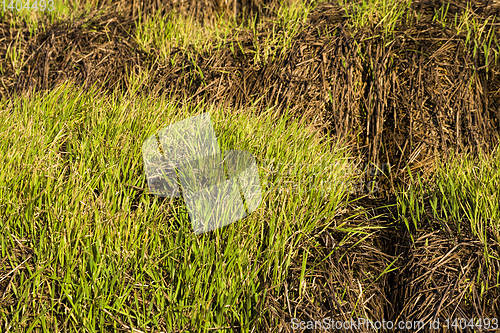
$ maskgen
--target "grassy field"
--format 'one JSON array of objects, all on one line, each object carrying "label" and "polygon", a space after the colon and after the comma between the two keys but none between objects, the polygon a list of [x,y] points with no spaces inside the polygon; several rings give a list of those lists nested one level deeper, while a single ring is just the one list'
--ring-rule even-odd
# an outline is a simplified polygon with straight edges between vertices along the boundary
[{"label": "grassy field", "polygon": [[[368,205],[377,194],[355,187],[364,171],[377,169],[376,165],[363,166],[362,156],[355,155],[343,141],[291,112],[279,112],[274,106],[235,108],[168,95],[152,96],[138,90],[153,69],[142,68],[142,76],[128,75],[129,90],[86,88],[69,81],[47,91],[33,91],[0,100],[0,223],[0,331],[5,332],[196,332],[291,332],[292,318],[308,321],[331,317],[341,321],[362,317],[374,320],[396,320],[399,314],[407,320],[429,321],[449,314],[476,320],[500,316],[496,298],[500,285],[498,248],[500,215],[500,158],[498,150],[478,158],[464,154],[438,155],[426,174],[404,164],[408,181],[402,186],[393,182],[393,198],[378,207]],[[264,199],[258,209],[246,218],[213,232],[194,235],[183,199],[158,198],[148,192],[141,149],[146,138],[170,124],[206,112],[210,113],[221,150],[246,150],[256,157]],[[158,15],[137,19],[134,38],[141,49],[160,63],[176,67],[179,53],[196,62],[197,53],[213,56],[222,49],[245,53],[238,36],[253,36],[252,65],[265,67],[290,50],[317,4],[283,4],[271,20],[239,22],[222,16],[211,25],[200,26],[196,20],[179,15]],[[347,6],[350,31],[369,26],[382,26],[389,41],[398,21],[413,24],[400,1],[365,1]],[[76,10],[90,12],[93,3],[72,5],[66,2],[56,2],[55,11],[46,15],[26,11],[1,14],[14,25],[26,24],[33,35],[43,32],[49,22],[74,19]],[[481,41],[486,27],[464,13],[451,22],[436,11],[435,21]],[[28,61],[21,35],[1,58],[0,72],[8,65],[19,72]],[[486,37],[490,44],[471,46],[496,59],[496,49],[490,52],[492,38]],[[397,160],[381,172],[389,179]],[[486,330],[486,325],[467,328],[472,332]],[[440,306],[426,310],[426,299]],[[454,313],[453,306],[470,310],[466,313]],[[319,34],[335,36],[338,32],[331,30]],[[433,289],[432,273],[440,288]],[[317,310],[329,306],[330,313]],[[381,294],[394,288],[394,294]]]},{"label": "grassy field", "polygon": [[[339,181],[337,187],[327,192],[316,186],[294,193],[279,181],[283,176],[304,183],[306,175],[322,173],[317,179],[336,179],[348,181],[344,171],[351,165],[341,148],[331,148],[327,139],[320,140],[311,130],[269,112],[260,116],[252,115],[251,110],[240,112],[214,108],[206,105],[180,105],[167,100],[136,99],[125,96],[103,96],[94,91],[86,92],[70,86],[64,86],[47,95],[19,99],[15,103],[3,104],[3,116],[12,120],[2,127],[3,156],[2,183],[2,219],[5,227],[2,233],[2,255],[12,264],[18,259],[9,249],[24,249],[25,243],[37,239],[36,244],[23,266],[4,278],[22,279],[22,290],[13,290],[23,306],[3,314],[14,327],[25,322],[28,329],[39,326],[48,331],[59,325],[73,329],[103,330],[108,328],[109,315],[126,324],[128,315],[142,328],[164,325],[188,329],[227,327],[225,315],[238,322],[238,327],[249,329],[258,325],[258,318],[265,310],[262,303],[262,284],[279,285],[284,279],[291,259],[296,256],[303,239],[314,230],[339,227],[347,235],[363,231],[336,226],[333,217],[344,208],[348,194],[346,184]],[[193,233],[184,203],[158,198],[137,189],[147,187],[142,166],[141,145],[148,136],[169,124],[200,113],[211,113],[221,148],[247,150],[266,163],[259,163],[264,201],[259,209],[249,217],[210,234],[197,235]],[[281,171],[289,162],[302,167],[293,178]],[[58,322],[57,314],[65,312],[73,308],[63,323]],[[34,294],[47,296],[34,304],[31,298]]]}]

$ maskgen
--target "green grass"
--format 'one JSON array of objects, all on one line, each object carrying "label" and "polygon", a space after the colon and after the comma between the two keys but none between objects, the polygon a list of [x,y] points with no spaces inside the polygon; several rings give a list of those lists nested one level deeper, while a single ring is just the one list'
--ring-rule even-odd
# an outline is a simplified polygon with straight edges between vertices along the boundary
[{"label": "green grass", "polygon": [[[203,26],[192,19],[175,14],[170,14],[164,17],[158,15],[137,22],[136,40],[143,49],[157,55],[160,61],[175,64],[176,56],[171,57],[172,50],[177,48],[189,54],[204,52],[210,54],[228,44],[234,53],[239,50],[246,56],[253,57],[255,65],[264,65],[281,55],[283,50],[291,49],[294,38],[298,36],[305,26],[308,14],[323,0],[308,5],[301,1],[283,2],[272,19],[259,22],[252,20],[237,25],[232,18],[221,16],[214,23],[206,22]],[[409,9],[410,1],[384,0],[363,0],[354,2],[337,1],[346,8],[347,26],[353,35],[365,27],[380,27],[389,44],[393,39],[395,30],[401,23],[412,25],[419,22],[421,15],[413,16]],[[486,29],[492,18],[479,22],[470,10],[455,14],[454,19],[450,20],[446,18],[449,6],[445,4],[436,10],[433,20],[450,29],[467,36],[465,46],[474,42],[474,55],[479,47],[484,51],[487,62],[497,61],[499,47],[495,35],[491,33],[493,28]],[[253,47],[244,49],[239,39],[252,34]],[[319,31],[319,35],[334,35],[335,31]],[[492,45],[498,47],[489,54]]]},{"label": "green grass", "polygon": [[[256,65],[261,65],[273,60],[276,56],[280,56],[280,51],[284,49],[290,49],[293,40],[302,30],[308,14],[312,9],[313,5],[307,5],[300,1],[288,3],[283,0],[283,5],[277,10],[273,19],[257,22],[255,19],[236,24],[233,18],[221,15],[215,22],[206,22],[203,26],[194,20],[175,13],[171,13],[163,17],[158,14],[149,18],[139,20],[136,25],[136,32],[135,37],[138,44],[146,51],[157,55],[158,60],[164,63],[175,64],[176,56],[171,56],[173,50],[179,50],[190,55],[204,52],[210,55],[228,45],[234,54],[239,51],[246,56],[252,56]],[[244,48],[240,40],[250,35],[254,46],[250,49]]]},{"label": "green grass", "polygon": [[498,189],[500,185],[500,152],[498,146],[494,153],[482,159],[473,159],[467,154],[459,156],[452,154],[446,162],[436,159],[436,170],[430,179],[423,181],[419,174],[413,175],[409,168],[408,171],[413,183],[406,189],[401,189],[398,193],[398,208],[400,216],[409,230],[416,230],[423,227],[423,223],[428,211],[430,217],[443,223],[454,223],[459,236],[464,228],[470,229],[473,235],[478,238],[485,247],[484,257],[488,258],[487,237],[489,236],[499,242],[500,236],[498,232],[500,225],[500,210],[498,194]]},{"label": "green grass", "polygon": [[[386,37],[393,34],[395,28],[397,23],[402,21],[403,16],[405,9],[409,7],[409,1],[385,0],[362,0],[357,2],[343,1],[337,1],[345,6],[349,20],[348,23],[349,30],[353,32],[354,34],[363,28],[369,26],[373,26],[383,28],[384,34]],[[409,21],[411,17],[406,17],[405,23]]]},{"label": "green grass", "polygon": [[[194,235],[183,200],[166,200],[146,194],[139,195],[133,208],[136,190],[128,185],[146,187],[143,169],[141,147],[145,139],[168,124],[202,112],[210,112],[222,149],[238,149],[250,151],[259,160],[275,160],[277,164],[297,163],[305,174],[315,173],[320,162],[337,166],[323,172],[324,177],[342,179],[344,168],[350,163],[343,151],[334,149],[328,140],[321,140],[309,129],[283,117],[279,119],[271,110],[257,118],[251,110],[236,112],[199,105],[179,105],[162,98],[157,100],[118,95],[108,96],[93,91],[87,92],[67,86],[62,86],[44,96],[22,97],[2,103],[0,136],[2,159],[0,198],[2,257],[9,257],[0,269],[8,272],[27,259],[10,251],[21,244],[33,248],[36,266],[20,265],[10,284],[12,288],[6,300],[12,305],[0,309],[0,320],[14,327],[28,325],[50,331],[56,321],[65,320],[69,328],[97,332],[120,322],[144,330],[162,325],[174,328],[206,329],[227,326],[226,317],[240,323],[245,332],[258,325],[257,318],[263,309],[264,283],[277,286],[287,277],[287,267],[300,249],[305,236],[316,230],[334,226],[333,216],[344,207],[348,194],[341,181],[329,194],[315,189],[290,193],[269,185],[281,175],[269,176],[265,165],[259,162],[264,202],[249,217],[209,234]],[[347,236],[362,230],[346,231]]]},{"label": "green grass", "polygon": [[[329,138],[320,137],[313,129],[268,109],[260,114],[251,108],[243,110],[223,109],[208,105],[183,104],[164,98],[135,97],[134,91],[148,75],[144,73],[130,78],[134,88],[129,93],[108,95],[92,90],[86,92],[69,84],[45,94],[0,101],[0,150],[2,158],[0,177],[1,256],[8,260],[0,263],[1,279],[9,288],[0,311],[0,321],[19,331],[35,328],[52,333],[59,324],[66,325],[67,330],[96,332],[127,326],[146,331],[159,326],[190,331],[228,327],[228,321],[239,322],[243,332],[262,330],[260,315],[270,314],[264,303],[268,285],[281,294],[292,260],[303,259],[301,279],[308,275],[305,271],[308,250],[324,229],[329,228],[345,235],[344,241],[356,234],[373,231],[362,226],[351,228],[336,224],[336,218],[350,200],[349,185],[356,177],[348,171],[358,162]],[[249,151],[257,158],[264,202],[249,217],[209,234],[194,235],[183,200],[163,199],[139,192],[134,187],[147,188],[143,168],[141,146],[145,139],[167,125],[203,112],[210,112],[221,148]],[[456,224],[457,230],[470,228],[485,247],[485,256],[490,256],[485,236],[494,232],[499,241],[498,156],[480,161],[457,160],[437,165],[435,176],[425,183],[411,171],[412,184],[398,193],[398,212],[394,219],[408,229],[412,237],[429,216],[443,223]],[[257,21],[238,26],[222,17],[213,27],[202,28],[193,21],[176,16],[148,19],[138,25],[136,38],[141,46],[164,61],[176,62],[170,56],[175,47],[187,52],[214,52],[232,40],[233,52],[242,46],[233,40],[238,34],[251,33],[254,37],[254,62],[261,65],[279,55],[278,50],[290,47],[293,37],[300,33],[311,7],[296,3],[280,9],[269,33],[261,33]],[[394,0],[354,4],[349,13],[353,29],[372,24],[383,26],[388,36],[403,13]],[[482,38],[478,44],[485,50],[497,42],[485,28],[467,15],[453,22],[458,32]],[[18,70],[23,63],[19,39],[9,47],[5,60],[13,63]],[[13,24],[26,20],[36,28],[36,18],[21,12]],[[24,245],[32,248],[35,261],[21,251]]]},{"label": "green grass", "polygon": [[222,17],[217,20],[215,24],[208,24],[204,28],[192,18],[172,13],[161,17],[159,12],[152,17],[144,19],[140,17],[136,25],[136,32],[135,36],[136,40],[143,50],[149,53],[156,54],[158,60],[165,63],[170,62],[174,67],[176,56],[171,56],[173,50],[179,49],[184,52],[196,52],[200,53],[211,49],[217,44],[222,45],[231,34],[236,26],[233,22]]}]

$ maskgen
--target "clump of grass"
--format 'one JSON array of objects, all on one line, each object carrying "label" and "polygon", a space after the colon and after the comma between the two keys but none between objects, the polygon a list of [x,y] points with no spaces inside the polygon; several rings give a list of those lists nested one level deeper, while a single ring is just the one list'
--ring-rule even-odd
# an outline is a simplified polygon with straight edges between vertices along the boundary
[{"label": "clump of grass", "polygon": [[207,52],[212,49],[222,46],[230,36],[234,37],[232,32],[236,27],[234,22],[221,15],[213,24],[208,22],[202,26],[196,19],[175,13],[170,13],[163,16],[158,11],[154,16],[144,19],[140,16],[136,25],[135,37],[137,42],[146,52],[156,54],[161,62],[170,62],[174,66],[176,56],[171,54],[176,50],[180,50],[187,53],[198,53]]},{"label": "clump of grass", "polygon": [[[323,142],[304,126],[284,117],[280,118],[271,111],[256,117],[251,110],[234,112],[207,105],[182,105],[163,97],[155,100],[118,94],[106,95],[95,90],[87,91],[64,85],[45,95],[18,97],[10,103],[2,102],[0,133],[2,160],[0,199],[0,215],[4,225],[0,234],[2,260],[0,278],[8,275],[8,288],[3,301],[8,305],[0,308],[0,321],[8,327],[26,326],[47,331],[55,327],[93,332],[128,327],[144,330],[157,329],[180,329],[195,330],[236,326],[247,332],[259,326],[258,316],[264,309],[265,288],[262,283],[279,284],[287,277],[287,270],[307,234],[314,229],[335,228],[335,215],[345,205],[347,195],[341,186],[327,195],[312,191],[305,193],[278,192],[262,177],[263,201],[260,207],[248,217],[213,233],[194,235],[183,200],[168,200],[148,195],[142,164],[141,142],[162,127],[202,112],[210,111],[221,148],[249,150],[258,159],[273,159],[285,163],[307,163],[314,166],[320,160],[339,166],[323,172],[340,179],[345,152],[333,148],[327,139]],[[29,260],[17,250],[19,243],[33,251]],[[263,177],[266,172],[260,164],[259,172]]]},{"label": "clump of grass", "polygon": [[[364,0],[355,2],[345,1],[340,1],[347,13],[347,17],[349,18],[348,25],[350,29],[354,34],[364,27],[374,26],[383,28],[384,34],[386,36],[392,35],[397,24],[401,22],[403,15],[407,10],[409,6],[409,2],[393,0]],[[406,18],[406,22],[409,22],[412,18],[407,15]]]},{"label": "clump of grass", "polygon": [[304,29],[308,14],[314,9],[315,4],[299,1],[293,1],[291,2],[281,1],[277,11],[275,13],[275,17],[256,24],[256,21],[252,22],[251,28],[254,38],[254,48],[255,52],[254,59],[255,64],[261,63],[265,64],[272,61],[277,57],[285,54],[284,50],[290,49],[294,40]]},{"label": "clump of grass", "polygon": [[[289,2],[283,1],[271,18],[258,22],[256,18],[245,21],[238,24],[232,19],[222,15],[212,22],[206,22],[202,25],[193,18],[174,13],[163,16],[158,12],[152,17],[145,19],[139,18],[136,30],[136,40],[146,52],[157,54],[162,63],[169,62],[174,66],[176,56],[171,54],[176,50],[180,50],[191,55],[198,53],[205,53],[210,55],[228,45],[234,54],[241,51],[243,55],[253,56],[255,64],[264,64],[280,55],[279,51],[290,48],[294,39],[302,30],[308,14],[315,6],[301,2]],[[241,40],[250,36],[253,43],[253,48],[243,47]]]},{"label": "clump of grass", "polygon": [[[478,238],[485,247],[485,255],[487,256],[488,237],[492,237],[496,242],[500,241],[499,226],[498,222],[500,218],[499,214],[500,210],[498,194],[498,188],[500,184],[500,174],[499,169],[500,161],[498,149],[493,153],[482,159],[473,159],[467,154],[457,155],[452,152],[449,158],[444,162],[437,160],[434,175],[424,183],[418,173],[415,178],[408,168],[412,183],[406,190],[398,192],[398,209],[400,217],[410,231],[420,229],[429,211],[431,218],[446,224],[454,224],[459,236],[463,230],[470,230],[474,236]],[[411,216],[411,222],[406,218]]]}]

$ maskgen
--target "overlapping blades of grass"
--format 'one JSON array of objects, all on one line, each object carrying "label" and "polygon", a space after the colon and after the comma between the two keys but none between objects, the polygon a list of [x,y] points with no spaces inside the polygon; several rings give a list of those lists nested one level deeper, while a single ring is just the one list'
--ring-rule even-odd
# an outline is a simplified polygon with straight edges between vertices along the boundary
[{"label": "overlapping blades of grass", "polygon": [[[2,124],[0,132],[2,159],[0,210],[3,225],[0,283],[4,292],[0,316],[3,328],[27,325],[31,328],[100,331],[108,329],[132,327],[141,330],[158,329],[162,330],[237,327],[248,330],[258,326],[267,288],[279,284],[287,278],[289,267],[307,246],[306,238],[314,230],[337,229],[346,236],[362,233],[362,228],[349,230],[337,224],[335,218],[346,202],[348,188],[342,182],[349,160],[330,141],[317,137],[312,129],[284,117],[279,119],[273,111],[256,116],[250,111],[237,113],[203,105],[183,105],[164,98],[133,97],[117,93],[108,96],[95,90],[86,91],[67,84],[45,95],[20,96],[11,102],[3,102]],[[211,233],[194,235],[183,199],[164,199],[148,194],[142,167],[141,142],[163,127],[192,115],[207,111],[213,114],[214,127],[223,148],[248,150],[260,161],[267,159],[295,165],[300,169],[293,181],[300,182],[304,176],[322,172],[319,178],[339,180],[331,186],[337,189],[327,193],[316,188],[300,191],[271,186],[263,162],[258,162],[265,199],[259,208],[247,218]],[[336,167],[320,170],[316,167],[320,161]]]}]

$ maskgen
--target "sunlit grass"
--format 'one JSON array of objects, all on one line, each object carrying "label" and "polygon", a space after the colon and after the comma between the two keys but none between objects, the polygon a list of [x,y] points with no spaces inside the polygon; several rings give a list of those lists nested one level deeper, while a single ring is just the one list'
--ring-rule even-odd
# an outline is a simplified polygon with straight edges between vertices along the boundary
[{"label": "sunlit grass", "polygon": [[[171,55],[175,49],[190,54],[205,52],[209,55],[227,45],[235,55],[240,50],[243,54],[253,57],[255,64],[264,64],[280,55],[279,51],[290,48],[293,40],[302,30],[308,14],[314,6],[305,4],[301,1],[289,2],[283,1],[282,5],[276,11],[274,19],[257,22],[256,17],[237,24],[232,17],[221,15],[213,22],[206,22],[202,25],[191,17],[171,13],[163,17],[158,13],[153,17],[138,20],[135,37],[139,45],[146,51],[157,55],[162,62],[168,62],[175,65],[176,55]],[[243,37],[253,34],[253,49],[244,48],[240,41]]]},{"label": "sunlit grass", "polygon": [[[322,170],[324,178],[346,179],[344,171],[350,160],[344,151],[332,148],[331,141],[318,138],[310,129],[271,111],[256,117],[251,110],[234,112],[205,105],[181,105],[163,98],[155,100],[116,94],[111,96],[94,91],[86,92],[65,84],[44,96],[20,97],[14,101],[1,103],[0,149],[2,154],[0,201],[2,256],[10,258],[0,269],[6,271],[18,266],[23,260],[10,251],[20,242],[32,248],[36,257],[35,266],[20,269],[11,282],[14,287],[6,301],[17,299],[14,304],[0,309],[0,320],[14,326],[25,322],[48,330],[69,306],[72,310],[66,318],[70,329],[85,327],[87,331],[102,331],[118,318],[136,328],[146,329],[166,325],[172,328],[210,328],[227,326],[226,316],[240,323],[245,332],[258,325],[256,320],[263,311],[264,281],[276,286],[286,278],[290,261],[296,257],[305,236],[316,230],[336,228],[334,216],[345,207],[348,197],[347,188],[339,181],[327,192],[312,188],[306,191],[288,191],[272,185],[281,175],[268,176],[269,162],[300,165],[299,176],[315,173],[322,161],[332,167]],[[143,170],[141,147],[146,138],[165,126],[203,112],[210,112],[222,150],[239,149],[249,151],[257,158],[264,200],[258,209],[248,217],[209,234],[194,235],[183,200],[164,200],[144,193],[138,195],[137,188],[147,188]],[[346,237],[361,232],[364,228],[344,229]]]},{"label": "sunlit grass", "polygon": [[[399,218],[403,221],[411,233],[425,226],[423,222],[430,218],[448,224],[453,224],[458,233],[469,230],[485,247],[485,256],[488,257],[488,238],[490,237],[499,243],[500,239],[499,229],[500,225],[500,201],[498,195],[498,189],[500,185],[500,157],[498,147],[495,152],[483,158],[472,159],[469,155],[463,155],[457,156],[453,154],[445,161],[436,160],[436,169],[432,177],[426,181],[422,180],[419,173],[413,174],[408,170],[413,183],[406,189],[402,189],[397,193]],[[430,216],[426,213],[431,212]]]},{"label": "sunlit grass", "polygon": [[[386,37],[392,35],[397,24],[403,22],[404,13],[409,6],[409,1],[385,0],[363,0],[352,2],[351,1],[339,0],[338,2],[344,7],[347,13],[347,17],[349,18],[348,25],[350,29],[354,34],[361,29],[365,27],[379,27],[383,30]],[[406,17],[406,22],[410,22],[410,18]]]},{"label": "sunlit grass", "polygon": [[[14,326],[23,323],[49,331],[63,316],[70,330],[104,331],[112,326],[123,328],[120,322],[146,331],[161,326],[187,330],[228,328],[227,318],[239,323],[242,331],[258,331],[259,316],[271,313],[263,305],[267,290],[263,286],[267,283],[281,293],[292,260],[302,259],[301,281],[315,278],[306,269],[308,246],[314,246],[314,238],[327,228],[344,233],[345,237],[340,246],[352,235],[372,232],[374,228],[338,226],[336,218],[350,200],[349,185],[356,162],[329,138],[318,136],[312,129],[270,109],[257,116],[253,109],[238,110],[224,109],[205,104],[181,104],[164,97],[156,99],[135,96],[135,91],[148,77],[148,71],[130,76],[131,91],[123,95],[86,92],[70,85],[60,87],[44,96],[21,97],[0,103],[0,147],[2,155],[0,178],[0,217],[3,223],[0,236],[3,262],[0,271],[10,272],[26,260],[12,251],[22,244],[34,249],[35,266],[22,267],[7,277],[12,288],[5,300],[15,304],[0,308],[0,320]],[[148,195],[142,164],[141,146],[146,138],[165,126],[203,112],[210,112],[222,150],[239,149],[251,152],[257,158],[264,199],[259,209],[247,218],[209,234],[194,235],[183,200],[166,200]],[[487,237],[493,235],[499,240],[498,158],[482,161],[449,161],[438,165],[435,178],[427,183],[410,170],[411,186],[398,192],[396,221],[405,225],[412,238],[415,230],[423,228],[429,216],[445,224],[454,224],[458,230],[470,229],[483,244],[488,255]],[[313,7],[298,2],[280,8],[269,30],[262,32],[266,22],[251,21],[238,25],[228,18],[221,18],[212,25],[202,27],[194,20],[176,15],[157,16],[137,23],[136,39],[143,49],[174,66],[176,49],[189,53],[218,51],[229,43],[233,53],[244,47],[233,37],[251,33],[255,52],[250,52],[255,64],[264,64],[279,56],[278,50],[290,48]],[[383,27],[386,35],[390,35],[405,9],[395,1],[362,2],[348,8],[353,29],[368,25]],[[467,41],[486,51],[497,42],[488,27],[465,15],[454,21],[458,33],[467,32]],[[9,47],[4,60],[12,63],[18,74],[25,61],[19,36]],[[36,31],[37,19],[22,11],[13,21],[29,20]],[[434,18],[450,25],[442,12]],[[69,14],[66,7],[60,7],[61,16]]]},{"label": "sunlit grass", "polygon": [[218,19],[213,24],[209,23],[203,26],[193,18],[173,13],[167,15],[162,17],[159,12],[152,17],[144,19],[140,17],[136,25],[136,30],[135,35],[137,43],[147,52],[152,53],[157,55],[160,61],[165,62],[169,62],[174,66],[176,57],[172,55],[173,51],[178,49],[187,53],[199,53],[210,50],[216,45],[222,45],[228,37],[233,35],[232,32],[236,27],[233,21],[222,16]]}]

